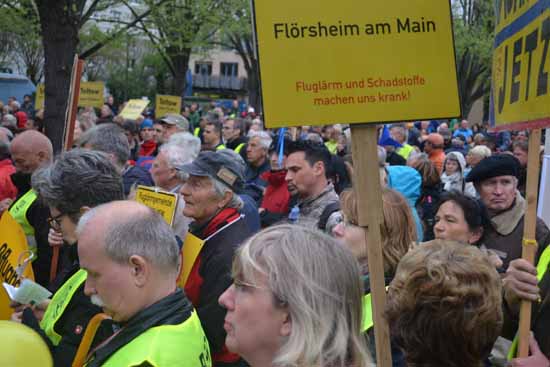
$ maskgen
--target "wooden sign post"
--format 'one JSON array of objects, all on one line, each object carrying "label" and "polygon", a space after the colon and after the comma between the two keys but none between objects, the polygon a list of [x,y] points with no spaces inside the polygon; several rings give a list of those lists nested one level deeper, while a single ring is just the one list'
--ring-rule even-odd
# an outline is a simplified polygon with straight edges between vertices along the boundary
[{"label": "wooden sign post", "polygon": [[364,228],[366,238],[370,285],[371,289],[374,320],[374,331],[376,343],[377,366],[392,366],[389,332],[388,324],[382,315],[385,306],[386,296],[381,234],[380,230],[382,223],[382,196],[378,163],[377,156],[377,145],[378,141],[377,126],[373,125],[352,125],[351,130],[354,171],[353,185],[357,199],[358,225]]},{"label": "wooden sign post", "polygon": [[[541,140],[541,129],[533,129],[529,137],[529,145],[527,171],[526,199],[527,203],[524,222],[524,230],[522,248],[522,258],[536,265],[535,261],[538,245],[535,238],[536,233],[538,186],[540,166],[539,163],[539,148]],[[520,310],[518,357],[522,358],[529,356],[529,339],[531,319],[531,311],[532,309],[530,301],[522,300]]]}]

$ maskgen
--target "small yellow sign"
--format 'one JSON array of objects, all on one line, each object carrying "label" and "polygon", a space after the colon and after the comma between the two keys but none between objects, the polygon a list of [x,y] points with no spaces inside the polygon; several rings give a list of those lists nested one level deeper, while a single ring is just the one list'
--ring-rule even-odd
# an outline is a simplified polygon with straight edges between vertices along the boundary
[{"label": "small yellow sign", "polygon": [[[27,243],[25,235],[20,225],[16,222],[8,211],[5,211],[0,219],[0,285],[5,282],[13,286],[18,287],[21,282],[17,275],[16,270],[18,266],[24,259],[29,257]],[[10,299],[5,290],[0,286],[0,320],[9,320],[14,310],[9,307]],[[35,280],[31,264],[29,263],[22,275],[31,280]]]},{"label": "small yellow sign", "polygon": [[140,99],[130,99],[120,114],[124,119],[135,120],[137,119],[148,105],[150,100]]},{"label": "small yellow sign", "polygon": [[193,266],[201,250],[204,245],[205,241],[199,238],[188,232],[183,243],[182,254],[182,267],[180,275],[178,279],[178,287],[184,288]]},{"label": "small yellow sign", "polygon": [[101,108],[104,103],[104,82],[82,82],[80,86],[80,93],[78,107],[92,107]]},{"label": "small yellow sign", "polygon": [[550,83],[549,78],[550,70],[549,51],[550,35],[550,2],[544,1],[526,0],[511,8],[507,7],[505,1],[497,2],[499,6],[496,12],[495,39],[493,57],[490,119],[492,126],[498,130],[509,129],[542,128],[550,125]]},{"label": "small yellow sign", "polygon": [[176,96],[162,95],[156,95],[155,111],[155,115],[159,118],[164,116],[168,114],[175,114],[179,115],[181,110],[181,97]]},{"label": "small yellow sign", "polygon": [[297,0],[253,0],[266,126],[271,128],[293,125],[292,121],[307,125],[318,125],[338,123],[361,123],[446,118],[460,116],[460,110],[452,29],[450,0],[401,0],[379,1],[347,0],[335,1]]},{"label": "small yellow sign", "polygon": [[163,191],[152,187],[148,187],[139,185],[136,191],[136,201],[145,205],[161,214],[168,224],[172,225],[176,211],[178,199],[179,199],[178,194]]},{"label": "small yellow sign", "polygon": [[45,98],[45,85],[41,83],[37,85],[36,91],[35,102],[35,110],[39,110],[44,108]]}]

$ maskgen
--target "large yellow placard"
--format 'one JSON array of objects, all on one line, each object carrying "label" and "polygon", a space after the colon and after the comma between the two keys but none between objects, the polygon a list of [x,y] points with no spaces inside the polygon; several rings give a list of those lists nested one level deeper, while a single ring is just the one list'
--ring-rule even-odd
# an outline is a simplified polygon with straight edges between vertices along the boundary
[{"label": "large yellow placard", "polygon": [[[20,260],[23,260],[29,256],[26,238],[22,228],[12,217],[8,211],[4,211],[0,219],[0,320],[6,320],[10,318],[13,311],[9,306],[10,300],[5,290],[1,285],[4,282],[16,287],[20,285],[20,280],[17,275],[16,272]],[[23,276],[34,281],[34,275],[30,263],[25,269]]]},{"label": "large yellow placard", "polygon": [[460,111],[452,30],[450,2],[445,0],[394,0],[380,1],[346,0],[335,1],[321,0],[253,0],[265,119],[268,127],[349,123],[381,122],[453,117],[460,115]]},{"label": "large yellow placard", "polygon": [[37,85],[36,91],[35,102],[35,110],[39,110],[44,108],[45,98],[45,85],[42,83]]},{"label": "large yellow placard", "polygon": [[155,111],[156,117],[160,118],[168,114],[175,114],[179,115],[181,110],[181,97],[176,96],[164,95],[156,95]]},{"label": "large yellow placard", "polygon": [[104,82],[82,82],[80,86],[80,91],[78,107],[94,107],[101,108],[104,103]]},{"label": "large yellow placard", "polygon": [[519,2],[514,6],[508,6],[506,1],[497,2],[496,17],[496,32],[493,55],[491,109],[490,117],[492,125],[498,129],[523,129],[529,127],[539,127],[550,126],[550,48],[550,1],[542,0],[527,0]]}]

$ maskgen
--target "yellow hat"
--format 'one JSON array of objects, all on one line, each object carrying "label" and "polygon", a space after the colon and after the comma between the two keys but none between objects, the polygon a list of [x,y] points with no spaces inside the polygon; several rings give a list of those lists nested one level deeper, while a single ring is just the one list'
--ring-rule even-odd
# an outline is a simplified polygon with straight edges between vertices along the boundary
[{"label": "yellow hat", "polygon": [[22,324],[10,321],[0,320],[0,327],[1,353],[2,365],[13,367],[25,367],[32,366],[53,367],[52,357],[46,344],[38,334],[30,328]]}]

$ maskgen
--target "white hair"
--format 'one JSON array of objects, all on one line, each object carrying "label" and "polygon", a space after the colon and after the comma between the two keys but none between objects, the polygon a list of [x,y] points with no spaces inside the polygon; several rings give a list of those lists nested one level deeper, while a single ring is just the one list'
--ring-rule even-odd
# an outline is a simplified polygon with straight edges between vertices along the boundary
[{"label": "white hair", "polygon": [[250,140],[256,137],[259,138],[260,144],[264,149],[268,150],[270,147],[272,143],[272,139],[270,135],[265,131],[250,131],[248,135]]},{"label": "white hair", "polygon": [[198,155],[200,151],[201,147],[201,143],[200,139],[194,136],[188,132],[182,132],[180,133],[176,133],[170,136],[169,141],[165,144],[174,144],[185,148],[192,157],[194,160]]}]

